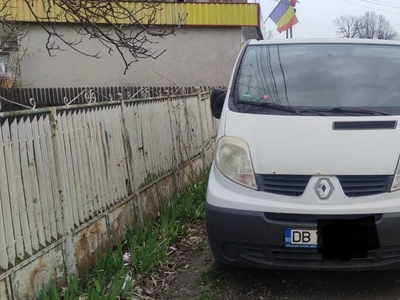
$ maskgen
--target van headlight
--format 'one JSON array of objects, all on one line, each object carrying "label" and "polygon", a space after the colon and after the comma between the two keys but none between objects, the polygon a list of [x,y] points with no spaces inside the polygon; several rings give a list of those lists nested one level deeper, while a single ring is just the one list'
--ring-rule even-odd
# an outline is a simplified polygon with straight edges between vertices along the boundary
[{"label": "van headlight", "polygon": [[216,165],[219,171],[228,178],[240,184],[253,189],[257,189],[257,186],[253,169],[249,148],[246,142],[240,138],[224,136],[220,138],[217,144],[217,147],[215,159]]},{"label": "van headlight", "polygon": [[394,175],[393,184],[392,182],[391,192],[394,191],[399,190],[400,188],[400,167],[399,169],[400,163],[400,156],[397,164],[396,171]]}]

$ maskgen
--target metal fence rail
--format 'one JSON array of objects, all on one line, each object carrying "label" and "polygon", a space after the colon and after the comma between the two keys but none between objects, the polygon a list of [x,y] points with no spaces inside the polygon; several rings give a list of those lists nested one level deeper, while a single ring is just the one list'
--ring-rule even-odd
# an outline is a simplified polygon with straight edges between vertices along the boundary
[{"label": "metal fence rail", "polygon": [[[162,97],[168,95],[184,95],[193,93],[197,93],[199,88],[203,92],[209,90],[209,87],[179,87],[175,86],[159,87],[117,86],[119,87],[78,87],[56,88],[11,88],[13,89],[0,88],[0,96],[13,102],[24,105],[31,106],[30,99],[34,100],[37,108],[53,106],[63,106],[69,104],[84,104],[90,102],[102,102],[126,99],[145,99],[158,97]],[[10,111],[22,109],[20,106],[8,102],[4,102],[1,111]]]},{"label": "metal fence rail", "polygon": [[94,253],[116,237],[114,230],[120,231],[130,224],[140,224],[149,198],[140,192],[160,178],[178,170],[192,159],[202,154],[205,160],[205,148],[215,135],[215,126],[209,110],[208,91],[197,90],[195,94],[159,97],[150,100],[136,99],[35,109],[29,111],[7,112],[0,113],[0,165],[4,168],[0,175],[0,299],[17,299],[24,298],[53,277],[62,282],[70,275],[77,272],[94,257]]}]

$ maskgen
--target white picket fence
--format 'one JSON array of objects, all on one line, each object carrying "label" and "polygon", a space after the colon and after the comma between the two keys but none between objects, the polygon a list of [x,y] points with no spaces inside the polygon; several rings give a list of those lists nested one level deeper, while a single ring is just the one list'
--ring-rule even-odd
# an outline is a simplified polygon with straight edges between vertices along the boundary
[{"label": "white picket fence", "polygon": [[123,228],[140,224],[149,212],[145,212],[149,200],[140,194],[153,183],[171,175],[179,186],[179,170],[190,162],[200,161],[200,167],[210,163],[211,157],[208,150],[215,136],[215,124],[210,112],[208,91],[197,94],[183,95],[142,100],[115,101],[14,112],[0,113],[0,193],[0,299],[12,299],[33,298],[33,292],[53,277],[62,284],[72,274],[76,273],[93,258],[95,252],[111,242],[114,235],[123,234]]}]

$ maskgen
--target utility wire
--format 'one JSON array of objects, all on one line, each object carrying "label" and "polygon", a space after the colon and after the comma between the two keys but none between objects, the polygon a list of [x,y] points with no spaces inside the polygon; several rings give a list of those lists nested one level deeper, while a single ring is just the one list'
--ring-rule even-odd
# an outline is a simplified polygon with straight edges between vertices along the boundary
[{"label": "utility wire", "polygon": [[385,12],[397,14],[400,14],[400,11],[398,12],[386,10],[380,9],[373,7],[367,6],[357,3],[352,2],[347,0],[342,0],[340,1],[348,3],[358,6],[363,7],[374,10]]},{"label": "utility wire", "polygon": [[381,3],[371,0],[359,0],[366,3],[369,3],[375,5],[383,6],[389,8],[391,8],[400,9],[400,6],[389,5]]}]

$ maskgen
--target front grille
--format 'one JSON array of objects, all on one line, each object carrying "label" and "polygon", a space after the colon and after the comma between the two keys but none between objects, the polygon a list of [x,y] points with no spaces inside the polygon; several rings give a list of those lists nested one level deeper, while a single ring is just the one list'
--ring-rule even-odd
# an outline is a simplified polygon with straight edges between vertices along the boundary
[{"label": "front grille", "polygon": [[369,214],[347,215],[316,215],[296,214],[274,213],[269,212],[265,212],[263,215],[268,221],[273,222],[284,222],[289,225],[298,225],[299,223],[310,224],[318,225],[318,222],[332,221],[336,220],[340,221],[351,220],[359,220],[373,217],[376,223],[381,220],[383,216],[382,214]]},{"label": "front grille", "polygon": [[302,196],[311,176],[307,175],[256,175],[257,183],[260,190],[266,192],[271,193],[288,196]]},{"label": "front grille", "polygon": [[[305,264],[310,267],[337,265],[337,260],[324,260],[322,253],[319,253],[317,249],[295,248],[287,248],[280,246],[271,246],[251,245],[241,245],[242,257],[243,257],[253,261],[257,261],[263,263],[274,263],[280,265],[295,265],[304,266]],[[392,246],[390,247],[385,247],[375,250],[371,250],[367,252],[365,257],[353,258],[351,260],[341,262],[346,266],[356,266],[361,264],[368,265],[372,265],[382,263],[392,263],[400,260],[400,247],[396,246]]]},{"label": "front grille", "polygon": [[[337,177],[346,196],[349,197],[358,197],[374,195],[389,192],[391,184],[393,180],[393,176],[387,175],[341,175]],[[303,194],[312,175],[291,175],[273,174],[263,175],[257,174],[256,177],[257,183],[260,191],[287,196],[293,196],[297,197]]]},{"label": "front grille", "polygon": [[[288,248],[282,247],[271,247],[270,249],[273,260],[277,262],[279,261],[283,262],[294,261],[323,261],[322,254],[315,249]],[[391,262],[400,260],[400,248],[397,246],[393,246],[389,247],[385,247],[377,250],[371,250],[366,252],[366,257],[353,258],[348,262],[349,264],[354,263],[360,262],[360,261],[372,263],[385,262]]]},{"label": "front grille", "polygon": [[[316,249],[293,248],[277,247],[271,247],[271,251],[273,260],[277,263],[284,263],[288,264],[295,263],[306,262],[310,265],[328,265],[338,260],[323,259],[323,254]],[[376,250],[371,250],[367,252],[365,257],[353,258],[348,261],[342,262],[347,265],[359,264],[361,262],[368,264],[372,264],[375,262],[385,260],[382,256],[378,258],[378,252],[382,255],[382,251]],[[392,259],[399,259],[399,257],[392,257]]]},{"label": "front grille", "polygon": [[336,130],[360,130],[381,129],[395,129],[397,125],[397,121],[354,121],[350,122],[334,122],[333,125],[333,129]]},{"label": "front grille", "polygon": [[393,179],[393,176],[381,175],[347,175],[343,176],[337,176],[338,179],[346,196],[351,197],[357,197],[373,195],[389,192],[391,183]]}]

